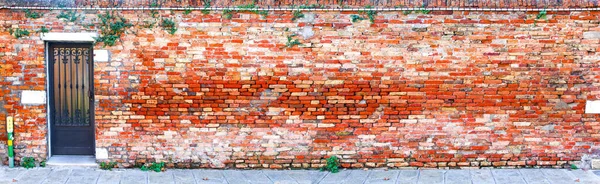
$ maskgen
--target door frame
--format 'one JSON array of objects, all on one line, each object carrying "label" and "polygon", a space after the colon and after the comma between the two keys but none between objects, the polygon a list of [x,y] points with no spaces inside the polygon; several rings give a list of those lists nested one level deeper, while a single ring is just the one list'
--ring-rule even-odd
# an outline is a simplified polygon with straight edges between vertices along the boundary
[{"label": "door frame", "polygon": [[[90,97],[94,99],[90,101],[90,114],[91,118],[90,122],[93,127],[94,140],[92,145],[95,149],[96,145],[96,135],[95,112],[95,101],[94,78],[94,60],[93,47],[95,42],[95,38],[98,37],[98,33],[45,33],[41,35],[41,38],[44,42],[44,53],[46,81],[45,89],[46,93],[46,99],[50,99],[51,97],[49,92],[51,87],[50,84],[51,81],[49,77],[50,72],[49,57],[49,47],[50,43],[79,43],[92,44],[91,55],[91,61],[90,68],[91,66],[90,79],[90,90],[92,90],[92,97]],[[52,151],[52,146],[51,142],[52,134],[52,122],[51,118],[53,114],[50,110],[50,105],[54,105],[47,100],[46,107],[46,127],[47,125],[46,139],[47,159],[53,156]]]}]

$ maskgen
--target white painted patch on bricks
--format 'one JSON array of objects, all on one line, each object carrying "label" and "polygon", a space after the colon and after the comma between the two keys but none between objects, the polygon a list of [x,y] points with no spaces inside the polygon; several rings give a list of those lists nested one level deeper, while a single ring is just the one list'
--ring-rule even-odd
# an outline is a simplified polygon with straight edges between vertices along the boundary
[{"label": "white painted patch on bricks", "polygon": [[46,92],[44,91],[32,91],[26,90],[21,92],[21,104],[24,105],[37,105],[46,104]]},{"label": "white painted patch on bricks", "polygon": [[94,62],[106,62],[110,61],[110,52],[107,50],[94,50]]},{"label": "white painted patch on bricks", "polygon": [[588,114],[599,114],[600,112],[600,100],[587,100],[586,102],[585,113]]},{"label": "white painted patch on bricks", "polygon": [[95,151],[96,159],[99,160],[104,159],[108,159],[108,152],[106,148],[96,148]]}]

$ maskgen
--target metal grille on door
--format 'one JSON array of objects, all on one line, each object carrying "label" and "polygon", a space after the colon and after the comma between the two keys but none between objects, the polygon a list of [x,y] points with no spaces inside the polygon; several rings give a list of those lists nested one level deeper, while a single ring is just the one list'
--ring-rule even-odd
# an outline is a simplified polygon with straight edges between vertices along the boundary
[{"label": "metal grille on door", "polygon": [[53,48],[54,58],[53,57],[54,79],[54,111],[54,122],[56,126],[89,126],[90,122],[90,111],[89,106],[90,92],[89,75],[88,75],[90,68],[89,48]]}]

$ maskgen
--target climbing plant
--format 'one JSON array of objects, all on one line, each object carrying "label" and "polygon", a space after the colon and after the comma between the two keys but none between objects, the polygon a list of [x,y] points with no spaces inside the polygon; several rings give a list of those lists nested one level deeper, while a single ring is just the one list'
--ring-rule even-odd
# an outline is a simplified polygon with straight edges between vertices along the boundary
[{"label": "climbing plant", "polygon": [[[292,21],[294,21],[301,18],[304,18],[304,13],[303,15],[302,10],[308,9],[323,8],[324,8],[324,6],[317,4],[312,4],[310,5],[302,5],[297,8],[297,9],[292,12],[293,18],[292,16]],[[292,6],[292,10],[293,9],[296,7]]]},{"label": "climbing plant", "polygon": [[415,13],[426,14],[428,14],[432,11],[431,10],[427,10],[425,5],[422,5],[420,9],[412,11],[410,10],[406,10],[402,11],[404,15],[406,15],[410,14],[414,12]]},{"label": "climbing plant", "polygon": [[294,39],[294,37],[298,35],[294,34],[293,34],[288,36],[287,37],[287,42],[285,46],[287,48],[291,48],[295,46],[302,46],[302,43],[298,40],[300,39]]},{"label": "climbing plant", "polygon": [[59,19],[63,19],[69,22],[74,22],[78,20],[79,16],[77,13],[78,12],[71,11],[67,11],[65,12],[60,12],[60,14],[56,17]]},{"label": "climbing plant", "polygon": [[253,3],[249,4],[243,5],[238,6],[238,9],[240,9],[236,12],[249,12],[261,15],[264,19],[268,14],[268,11],[264,10],[256,10],[259,8]]},{"label": "climbing plant", "polygon": [[364,20],[366,19],[358,15],[350,15],[351,19],[351,20],[353,23],[356,22],[363,20]]},{"label": "climbing plant", "polygon": [[125,18],[114,12],[107,12],[104,14],[98,14],[98,19],[100,20],[99,27],[101,36],[95,39],[98,42],[103,42],[105,46],[115,46],[116,42],[120,40],[121,35],[123,35],[127,29],[134,25],[130,23]]},{"label": "climbing plant", "polygon": [[163,18],[160,26],[170,34],[173,35],[177,30],[177,28],[175,22],[171,19]]},{"label": "climbing plant", "polygon": [[44,15],[41,13],[32,11],[28,9],[25,9],[25,11],[24,9],[25,15],[27,18],[36,19],[40,18],[40,17]]},{"label": "climbing plant", "polygon": [[9,34],[13,35],[14,37],[18,39],[25,36],[29,36],[30,34],[30,32],[28,30],[24,29],[17,28],[15,29],[9,29]]},{"label": "climbing plant", "polygon": [[233,17],[232,10],[228,9],[224,9],[222,13],[222,17],[229,20],[230,19]]},{"label": "climbing plant", "polygon": [[203,0],[203,4],[204,8],[200,11],[205,15],[206,15],[210,13],[210,10],[209,9],[211,5],[211,0]]},{"label": "climbing plant", "polygon": [[[373,10],[360,10],[357,12],[361,13],[366,14],[366,15],[372,24],[373,22],[374,24],[376,13],[377,15],[377,12]],[[369,9],[374,8],[370,5],[368,5],[364,7],[366,8],[364,9]]]}]

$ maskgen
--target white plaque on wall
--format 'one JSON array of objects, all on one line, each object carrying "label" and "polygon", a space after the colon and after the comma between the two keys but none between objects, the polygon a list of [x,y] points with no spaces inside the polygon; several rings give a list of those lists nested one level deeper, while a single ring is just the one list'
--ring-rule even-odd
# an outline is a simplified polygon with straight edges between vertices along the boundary
[{"label": "white plaque on wall", "polygon": [[600,113],[600,100],[587,100],[586,102],[585,113],[588,114],[596,114]]},{"label": "white plaque on wall", "polygon": [[46,92],[44,91],[34,91],[26,90],[21,92],[21,104],[24,105],[35,105],[46,104]]}]

